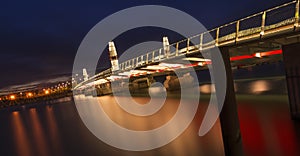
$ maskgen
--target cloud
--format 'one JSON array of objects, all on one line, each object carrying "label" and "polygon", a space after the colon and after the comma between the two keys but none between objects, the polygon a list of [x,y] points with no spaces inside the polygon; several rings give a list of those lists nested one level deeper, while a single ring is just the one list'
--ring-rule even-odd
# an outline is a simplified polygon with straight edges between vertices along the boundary
[{"label": "cloud", "polygon": [[38,89],[42,86],[45,86],[61,82],[69,81],[70,79],[70,77],[68,76],[61,76],[59,77],[48,79],[41,80],[32,82],[19,85],[14,85],[10,86],[0,89],[0,95],[4,95],[9,93],[16,92],[31,90]]}]

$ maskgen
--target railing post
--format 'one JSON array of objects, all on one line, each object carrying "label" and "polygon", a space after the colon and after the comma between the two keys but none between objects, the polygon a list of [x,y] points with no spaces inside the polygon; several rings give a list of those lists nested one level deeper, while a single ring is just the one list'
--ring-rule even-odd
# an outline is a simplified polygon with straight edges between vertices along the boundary
[{"label": "railing post", "polygon": [[164,54],[165,58],[168,58],[170,51],[170,45],[168,39],[168,37],[163,37],[163,46]]},{"label": "railing post", "polygon": [[134,68],[135,67],[134,60],[133,58],[132,60],[132,68]]},{"label": "railing post", "polygon": [[265,32],[263,31],[265,31],[265,27],[266,15],[266,11],[264,11],[262,15],[262,19],[261,28],[260,36],[262,37],[263,36]]},{"label": "railing post", "polygon": [[190,38],[188,38],[187,41],[187,48],[186,53],[189,53],[189,48],[190,42]]},{"label": "railing post", "polygon": [[176,50],[175,55],[178,56],[179,50],[179,42],[177,42],[176,45]]},{"label": "railing post", "polygon": [[143,63],[144,59],[144,55],[142,55],[141,58],[141,63]]},{"label": "railing post", "polygon": [[295,21],[294,26],[296,29],[299,25],[299,5],[300,1],[298,0],[297,0],[295,10]]},{"label": "railing post", "polygon": [[166,58],[169,58],[170,48],[170,46],[168,46],[167,49],[166,54],[165,52]]},{"label": "railing post", "polygon": [[220,28],[218,27],[216,31],[216,38],[215,41],[217,47],[219,43],[219,34]]},{"label": "railing post", "polygon": [[236,37],[235,42],[239,41],[238,40],[239,35],[240,21],[238,20],[236,24]]},{"label": "railing post", "polygon": [[159,49],[159,60],[161,60],[161,50],[163,49]]},{"label": "railing post", "polygon": [[200,41],[199,50],[201,51],[203,48],[203,33],[201,33],[200,37]]},{"label": "railing post", "polygon": [[154,62],[155,51],[153,51],[152,54],[152,62]]},{"label": "railing post", "polygon": [[146,64],[148,64],[149,54],[148,52],[146,55]]},{"label": "railing post", "polygon": [[137,56],[136,61],[137,67],[139,63],[139,60]]}]

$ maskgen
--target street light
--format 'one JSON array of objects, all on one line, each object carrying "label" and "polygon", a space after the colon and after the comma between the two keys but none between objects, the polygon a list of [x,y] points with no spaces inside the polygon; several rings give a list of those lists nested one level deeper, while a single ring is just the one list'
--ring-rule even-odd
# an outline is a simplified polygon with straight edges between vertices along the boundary
[{"label": "street light", "polygon": [[46,90],[44,91],[46,95],[50,93],[49,90]]},{"label": "street light", "polygon": [[28,98],[33,97],[33,95],[30,91],[28,94],[27,92],[27,96]]},{"label": "street light", "polygon": [[15,100],[16,98],[16,96],[14,95],[10,95],[9,99],[11,100]]}]

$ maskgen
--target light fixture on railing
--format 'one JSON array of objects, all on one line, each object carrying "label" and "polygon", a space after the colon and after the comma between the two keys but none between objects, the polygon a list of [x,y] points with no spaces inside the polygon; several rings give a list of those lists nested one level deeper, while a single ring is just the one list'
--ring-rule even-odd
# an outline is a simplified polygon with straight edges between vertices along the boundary
[{"label": "light fixture on railing", "polygon": [[258,58],[259,58],[263,57],[260,55],[262,54],[258,52],[257,54],[256,52],[254,56]]},{"label": "light fixture on railing", "polygon": [[203,62],[199,62],[198,65],[199,66],[204,66],[204,63]]},{"label": "light fixture on railing", "polygon": [[260,34],[262,36],[266,33],[263,31],[261,31]]}]

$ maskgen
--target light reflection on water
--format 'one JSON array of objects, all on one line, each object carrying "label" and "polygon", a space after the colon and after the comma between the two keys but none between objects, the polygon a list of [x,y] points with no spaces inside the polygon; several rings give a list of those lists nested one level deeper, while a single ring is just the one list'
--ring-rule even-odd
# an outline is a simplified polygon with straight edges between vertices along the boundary
[{"label": "light reflection on water", "polygon": [[54,155],[63,155],[62,150],[63,152],[62,147],[61,138],[58,130],[59,130],[56,122],[55,115],[53,111],[53,107],[51,106],[47,106],[46,109],[46,113],[45,111],[46,117],[46,123],[48,123],[47,126],[50,138],[50,142],[52,146],[53,150],[52,150]]},{"label": "light reflection on water", "polygon": [[12,118],[11,122],[12,126],[13,136],[12,136],[14,140],[16,150],[18,155],[29,156],[33,155],[31,148],[31,144],[29,141],[28,131],[27,131],[26,127],[25,127],[21,117],[19,113],[20,112],[12,112]]},{"label": "light reflection on water", "polygon": [[[238,99],[239,104],[238,108],[240,124],[242,135],[244,150],[246,154],[250,156],[255,155],[276,155],[283,156],[287,155],[291,156],[295,156],[300,154],[300,149],[298,148],[300,145],[300,135],[299,122],[291,120],[289,112],[288,104],[285,99],[288,98],[285,96],[275,96],[271,97],[264,97],[261,101],[256,99],[254,103],[247,99],[247,96],[245,100]],[[251,98],[263,98],[258,96],[254,96]],[[244,102],[241,104],[242,100]]]},{"label": "light reflection on water", "polygon": [[200,85],[199,90],[200,88],[200,93],[208,94],[213,93],[215,93],[215,88],[213,84],[203,84],[205,85]]},{"label": "light reflection on water", "polygon": [[[287,94],[286,85],[286,80],[282,77],[275,77],[272,79],[252,80],[251,79],[247,80],[239,80],[234,82],[234,88],[236,93],[239,94],[268,94],[272,95],[281,94]],[[201,84],[199,87],[201,93],[206,94],[214,93],[215,91],[215,89],[214,84]]]},{"label": "light reflection on water", "polygon": [[[219,120],[208,134],[202,137],[197,136],[198,130],[207,107],[207,101],[201,101],[196,115],[192,123],[186,131],[175,140],[166,146],[154,150],[142,152],[128,152],[111,147],[100,141],[91,134],[81,121],[78,115],[74,104],[70,102],[55,104],[51,106],[42,106],[32,109],[26,109],[22,111],[9,113],[10,121],[7,125],[2,125],[2,132],[6,133],[11,131],[12,135],[0,140],[2,143],[9,139],[13,139],[14,151],[7,151],[9,149],[2,146],[0,151],[6,151],[12,154],[29,156],[36,155],[114,155],[141,155],[145,156],[160,155],[223,155],[223,147],[221,135],[221,130]],[[299,123],[292,121],[290,117],[286,94],[268,96],[262,95],[254,95],[237,96],[239,117],[245,154],[248,155],[288,155],[295,156],[300,154],[299,148],[300,144],[300,129]],[[97,97],[107,114],[117,123],[122,126],[130,129],[139,130],[148,130],[158,127],[168,121],[174,114],[178,106],[178,99],[168,99],[165,105],[158,113],[147,118],[143,117],[138,118],[125,112],[118,107],[112,96]],[[251,92],[255,92],[261,94],[270,93],[277,88],[273,81],[263,80],[236,83],[236,87],[240,89],[244,87],[251,88]],[[136,97],[134,100],[140,103],[145,103],[150,100],[146,97]],[[203,88],[210,89],[211,86],[207,85]],[[124,101],[127,97],[122,97]],[[5,118],[0,118],[0,121]],[[239,91],[246,91],[244,89]],[[7,114],[0,114],[2,116]]]},{"label": "light reflection on water", "polygon": [[263,80],[260,80],[256,81],[252,83],[251,84],[250,88],[250,92],[254,94],[257,94],[268,91],[271,89],[270,83],[267,82],[269,81]]},{"label": "light reflection on water", "polygon": [[[59,131],[55,117],[51,106],[45,106],[45,112],[42,111],[35,108],[31,108],[27,110],[18,112],[19,111],[15,111],[11,113],[11,122],[15,147],[17,151],[13,151],[18,155],[26,156],[39,155],[43,156],[54,155],[63,155],[62,152],[61,139],[59,135]],[[41,115],[45,115],[45,121],[40,119],[44,119]]]},{"label": "light reflection on water", "polygon": [[[220,133],[220,124],[218,120],[215,125],[208,135],[204,137],[199,137],[198,132],[200,125],[204,115],[203,111],[206,111],[207,104],[203,104],[199,109],[197,114],[192,123],[185,132],[172,142],[160,148],[149,151],[138,152],[139,153],[132,152],[124,152],[124,154],[135,154],[139,155],[138,153],[142,155],[179,155],[177,156],[186,155],[223,155],[222,140]],[[115,100],[113,96],[104,96],[98,98],[99,102],[99,105],[86,101],[83,98],[81,102],[77,107],[81,107],[82,111],[81,111],[83,118],[88,113],[95,118],[99,116],[96,109],[101,106],[105,112],[114,122],[123,127],[128,129],[135,130],[139,131],[150,130],[157,128],[161,126],[170,120],[174,115],[177,110],[180,100],[176,99],[168,98],[165,102],[163,107],[157,112],[153,115],[145,117],[136,116],[126,112],[120,108]],[[135,97],[134,100],[142,104],[146,102],[144,101],[149,101],[149,97]],[[167,134],[163,134],[160,138],[177,132],[177,128],[173,129],[169,129]],[[161,139],[153,137],[151,138],[144,137],[144,141],[155,142]],[[118,140],[125,143],[129,141],[124,139],[125,137],[121,134],[114,134],[120,139]],[[124,97],[119,97],[121,101],[128,102],[131,97],[123,96]],[[103,122],[103,129],[106,131],[110,131],[111,126],[106,126]],[[182,100],[184,104],[189,104],[189,100]],[[84,104],[90,104],[84,108]],[[181,120],[185,120],[183,114]],[[160,101],[158,98],[154,100]],[[91,97],[87,98],[90,99]]]},{"label": "light reflection on water", "polygon": [[[16,135],[14,142],[14,146],[19,152],[15,155],[42,155],[46,156],[51,155],[80,155],[84,154],[89,155],[144,155],[148,156],[165,155],[172,155],[176,156],[187,155],[223,155],[223,148],[219,120],[207,135],[201,138],[198,135],[198,131],[207,105],[204,104],[200,106],[196,116],[192,123],[185,132],[172,142],[169,144],[160,148],[149,151],[139,152],[132,152],[120,150],[109,146],[95,138],[82,123],[77,114],[74,104],[68,103],[70,104],[56,104],[50,107],[48,106],[43,106],[36,108],[32,108],[21,111],[12,116],[12,122],[19,127],[16,132],[12,132]],[[117,105],[112,96],[105,96],[97,98],[104,103],[101,104],[110,117],[122,126],[136,130],[149,130],[158,127],[168,121],[174,114],[178,108],[179,100],[177,99],[168,99],[166,102],[164,107],[156,114],[149,117],[150,118],[144,117],[138,118],[125,113]],[[134,100],[144,103],[150,100],[146,97],[138,97]],[[129,97],[122,97],[124,101]],[[120,141],[131,141],[129,140],[122,140],[120,136]],[[170,133],[172,133],[173,129],[170,129]],[[16,126],[12,128],[16,129]]]},{"label": "light reflection on water", "polygon": [[41,155],[46,156],[50,155],[45,136],[45,127],[42,126],[41,123],[40,119],[35,108],[31,108],[30,110],[29,108],[29,116],[31,124],[30,128],[33,135],[34,145],[35,143],[35,149],[37,153],[37,155]]}]

